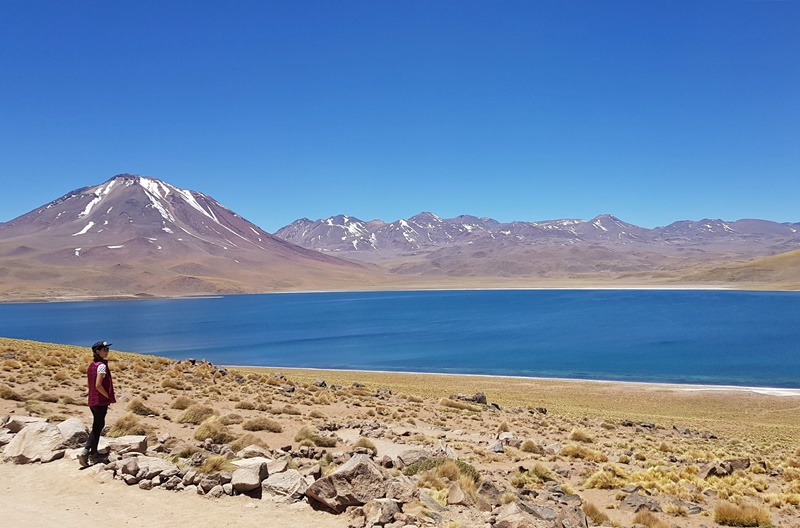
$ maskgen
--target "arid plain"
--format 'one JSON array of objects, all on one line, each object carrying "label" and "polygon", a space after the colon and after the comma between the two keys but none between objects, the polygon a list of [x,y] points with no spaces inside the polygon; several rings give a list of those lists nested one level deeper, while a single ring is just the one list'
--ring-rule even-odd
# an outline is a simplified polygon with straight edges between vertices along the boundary
[{"label": "arid plain", "polygon": [[[186,420],[186,405],[203,405],[234,447],[255,443],[272,450],[315,444],[314,430],[326,438],[322,474],[334,471],[336,457],[365,446],[390,459],[409,448],[443,446],[478,473],[477,481],[498,490],[497,505],[558,492],[577,497],[590,525],[667,527],[672,526],[800,526],[800,391],[489,377],[230,367],[222,373],[217,366],[111,351],[111,366],[119,397],[109,414],[110,434],[144,433],[163,455],[201,446],[202,426]],[[67,526],[79,526],[94,504],[109,510],[116,526],[133,519],[138,524],[217,526],[255,526],[269,518],[281,526],[348,526],[354,519],[314,510],[303,501],[289,506],[241,496],[214,499],[160,490],[143,491],[94,469],[79,471],[77,461],[67,458],[43,465],[0,464],[0,486],[7,498],[0,509],[6,518],[38,519],[42,527],[57,517]],[[90,424],[90,414],[84,400],[84,370],[92,355],[86,348],[0,339],[0,415],[36,415],[56,422],[75,416]],[[414,476],[415,487],[445,504],[437,517],[426,515],[430,508],[420,501],[405,504],[405,511],[424,526],[435,517],[442,526],[487,526],[492,514],[477,507],[484,498],[475,488],[473,506],[446,506],[449,476],[433,468]],[[632,494],[645,496],[659,505],[652,514],[636,513],[626,500]],[[708,469],[734,460],[739,468],[723,476]],[[488,405],[453,397],[485,393]]]}]

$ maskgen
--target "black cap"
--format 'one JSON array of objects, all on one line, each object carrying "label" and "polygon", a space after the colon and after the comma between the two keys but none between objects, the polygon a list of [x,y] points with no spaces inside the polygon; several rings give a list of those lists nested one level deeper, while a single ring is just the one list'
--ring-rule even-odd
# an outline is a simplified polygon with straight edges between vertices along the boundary
[{"label": "black cap", "polygon": [[109,343],[105,341],[99,341],[92,345],[92,350],[94,351],[111,346],[112,343]]}]

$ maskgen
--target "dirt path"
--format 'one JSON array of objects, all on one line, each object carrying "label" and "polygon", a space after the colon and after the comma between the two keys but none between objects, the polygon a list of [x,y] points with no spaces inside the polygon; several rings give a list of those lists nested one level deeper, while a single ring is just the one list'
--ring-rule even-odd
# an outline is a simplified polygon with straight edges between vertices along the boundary
[{"label": "dirt path", "polygon": [[266,500],[256,500],[244,497],[225,497],[221,499],[208,499],[193,494],[160,490],[142,491],[135,486],[129,487],[120,481],[108,480],[107,473],[91,469],[79,470],[76,461],[61,460],[48,464],[15,465],[0,462],[0,516],[6,526],[85,528],[87,521],[111,528],[120,526],[199,527],[257,527],[306,528],[310,526],[339,528],[347,526],[347,518],[311,510],[306,504],[282,505]]}]

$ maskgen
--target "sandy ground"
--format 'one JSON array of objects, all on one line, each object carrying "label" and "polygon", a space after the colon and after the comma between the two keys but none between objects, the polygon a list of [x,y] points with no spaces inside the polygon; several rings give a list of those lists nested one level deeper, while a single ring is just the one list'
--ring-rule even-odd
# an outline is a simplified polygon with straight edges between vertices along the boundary
[{"label": "sandy ground", "polygon": [[256,500],[241,496],[213,500],[190,494],[160,490],[142,491],[118,481],[109,480],[109,474],[92,468],[80,470],[76,461],[63,459],[52,463],[22,465],[0,464],[0,488],[3,497],[0,503],[0,516],[5,526],[24,526],[30,528],[50,528],[57,526],[64,528],[85,527],[89,522],[108,527],[137,526],[168,527],[266,527],[304,528],[314,526],[335,527],[347,527],[347,518],[315,511],[302,503],[291,506],[275,504],[267,500]]}]

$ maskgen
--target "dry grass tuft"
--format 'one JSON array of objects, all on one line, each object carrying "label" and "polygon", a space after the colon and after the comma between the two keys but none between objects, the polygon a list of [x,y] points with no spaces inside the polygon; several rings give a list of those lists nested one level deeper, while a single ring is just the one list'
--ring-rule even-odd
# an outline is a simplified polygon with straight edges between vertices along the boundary
[{"label": "dry grass tuft", "polygon": [[233,471],[238,468],[222,455],[211,455],[206,459],[202,465],[197,468],[197,472],[204,474],[212,474],[227,471]]},{"label": "dry grass tuft", "polygon": [[607,514],[600,510],[597,506],[592,503],[587,502],[582,505],[582,510],[586,516],[592,520],[595,525],[602,525],[610,520]]},{"label": "dry grass tuft", "polygon": [[725,526],[748,527],[767,527],[772,526],[770,519],[769,512],[766,508],[752,505],[746,505],[742,506],[725,501],[721,501],[715,506],[714,513],[714,520],[719,524]]},{"label": "dry grass tuft", "polygon": [[212,407],[199,404],[195,404],[190,406],[178,417],[177,422],[180,423],[190,423],[195,425],[199,425],[208,418],[217,414],[217,413]]},{"label": "dry grass tuft", "polygon": [[25,401],[25,398],[17,392],[10,388],[3,385],[0,389],[0,399],[15,401]]},{"label": "dry grass tuft", "polygon": [[361,436],[353,445],[354,448],[366,448],[373,452],[373,456],[377,456],[378,452],[377,448],[374,443],[370,440]]},{"label": "dry grass tuft", "polygon": [[110,429],[106,435],[110,437],[117,437],[129,435],[144,435],[148,434],[149,430],[140,420],[138,416],[132,413],[127,413],[127,414],[119,418]]},{"label": "dry grass tuft", "polygon": [[236,437],[216,416],[211,416],[201,423],[195,432],[194,437],[197,440],[202,441],[209,439],[216,444],[223,444],[234,441]]},{"label": "dry grass tuft", "polygon": [[318,447],[335,447],[337,440],[335,437],[323,437],[316,428],[309,426],[304,426],[295,435],[294,440],[301,443],[308,442]]},{"label": "dry grass tuft", "polygon": [[566,457],[586,460],[594,462],[605,462],[608,460],[607,456],[601,453],[577,444],[568,444],[561,449],[560,454]]},{"label": "dry grass tuft", "polygon": [[606,489],[616,489],[626,485],[628,482],[629,476],[619,468],[613,464],[609,464],[593,474],[586,480],[585,485],[587,488]]},{"label": "dry grass tuft", "polygon": [[638,524],[646,526],[649,528],[670,528],[668,524],[660,519],[653,513],[649,510],[645,509],[638,512],[635,516],[633,520],[634,524]]},{"label": "dry grass tuft", "polygon": [[570,434],[569,439],[575,441],[585,443],[593,443],[594,441],[593,437],[587,432],[583,430],[579,429],[573,429]]},{"label": "dry grass tuft", "polygon": [[263,417],[255,417],[257,418],[249,419],[242,424],[242,428],[247,431],[267,431],[275,433],[279,433],[283,431],[282,426],[277,421]]},{"label": "dry grass tuft", "polygon": [[190,406],[195,404],[196,402],[190,398],[182,395],[177,397],[171,406],[172,409],[181,410],[187,410]]},{"label": "dry grass tuft", "polygon": [[132,413],[137,415],[144,416],[156,415],[159,413],[148,406],[147,406],[141,398],[137,397],[130,401],[127,410]]},{"label": "dry grass tuft", "polygon": [[463,401],[458,400],[454,400],[447,398],[441,398],[438,403],[443,406],[454,409],[471,411],[472,412],[480,412],[481,408]]}]

